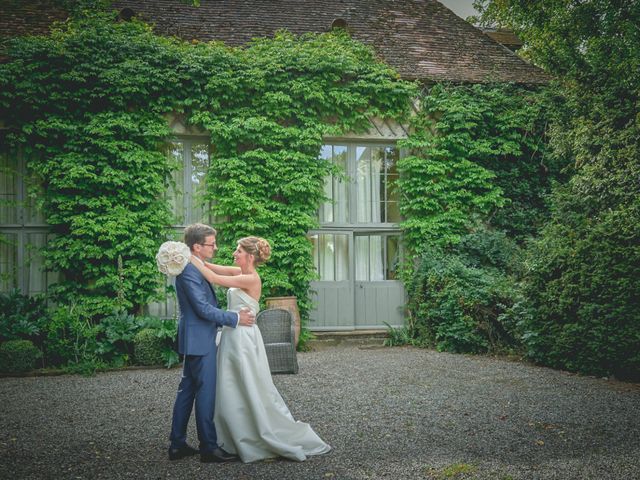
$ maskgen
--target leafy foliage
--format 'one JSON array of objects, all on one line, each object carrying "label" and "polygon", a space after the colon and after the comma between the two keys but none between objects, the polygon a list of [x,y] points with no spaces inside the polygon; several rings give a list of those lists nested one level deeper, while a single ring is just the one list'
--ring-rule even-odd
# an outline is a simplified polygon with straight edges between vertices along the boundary
[{"label": "leafy foliage", "polygon": [[567,184],[556,189],[553,196],[553,216],[540,237],[531,247],[525,284],[528,307],[521,320],[530,358],[542,363],[586,373],[611,374],[629,378],[640,378],[640,331],[638,266],[640,262],[640,152],[638,119],[640,115],[640,3],[602,0],[580,3],[561,1],[543,5],[539,2],[476,2],[485,6],[485,18],[496,20],[514,29],[528,44],[527,54],[558,77],[555,87],[560,101],[556,103],[550,134],[555,155],[569,156],[574,161],[574,175]]},{"label": "leafy foliage", "polygon": [[42,333],[49,320],[50,315],[47,308],[46,299],[41,296],[30,296],[21,294],[17,289],[8,293],[0,292],[0,342],[10,340],[24,339],[37,341],[42,335]]},{"label": "leafy foliage", "polygon": [[402,273],[408,295],[409,321],[405,329],[390,334],[391,342],[435,346],[440,349],[461,352],[503,351],[519,346],[514,309],[520,302],[516,284],[521,265],[518,242],[522,242],[536,232],[548,215],[545,198],[561,169],[561,160],[554,158],[548,160],[544,106],[550,101],[545,91],[534,91],[510,85],[456,85],[438,84],[426,91],[421,102],[423,108],[413,119],[415,133],[403,144],[411,153],[398,163],[403,176],[400,181],[403,198],[401,209],[406,219],[402,225],[409,255]]},{"label": "leafy foliage", "polygon": [[153,258],[171,220],[164,194],[173,167],[162,152],[170,132],[164,115],[172,112],[210,132],[213,150],[205,198],[214,202],[216,215],[224,220],[220,226],[220,259],[229,258],[237,239],[252,233],[269,239],[273,247],[272,260],[263,270],[265,294],[296,294],[303,319],[308,312],[308,282],[315,277],[307,231],[316,225],[316,209],[323,197],[323,181],[331,166],[317,159],[323,135],[363,130],[369,116],[406,116],[415,87],[399,79],[396,73],[377,59],[372,50],[342,34],[308,35],[299,38],[283,32],[272,39],[256,40],[245,49],[232,49],[218,43],[187,43],[155,36],[149,27],[137,21],[114,23],[110,14],[91,14],[60,25],[49,37],[20,38],[11,43],[7,53],[10,61],[0,67],[0,114],[12,130],[8,138],[14,145],[22,145],[30,157],[29,169],[44,188],[41,205],[55,235],[44,255],[49,269],[62,272],[65,280],[56,287],[59,303],[80,302],[90,316],[101,317],[118,308],[136,311],[158,295],[160,285]]},{"label": "leafy foliage", "polygon": [[9,50],[10,61],[0,67],[0,114],[12,128],[8,140],[23,147],[30,160],[27,166],[42,188],[39,199],[47,220],[56,236],[47,245],[44,255],[47,268],[64,273],[65,280],[56,287],[60,302],[82,301],[93,314],[103,314],[117,307],[136,309],[154,297],[158,283],[153,256],[170,218],[167,203],[163,198],[169,167],[159,147],[170,132],[162,115],[176,100],[171,92],[182,87],[175,71],[179,68],[175,42],[156,38],[147,27],[138,23],[114,24],[101,15],[94,19],[66,23],[47,37],[31,37],[14,40]]},{"label": "leafy foliage", "polygon": [[6,372],[19,373],[26,372],[32,370],[35,366],[37,359],[41,357],[42,353],[35,347],[31,341],[22,339],[20,340],[11,340],[0,344],[0,371]]},{"label": "leafy foliage", "polygon": [[308,231],[317,226],[317,209],[324,197],[324,179],[331,171],[331,164],[317,159],[324,135],[364,130],[370,116],[391,116],[398,118],[408,114],[409,98],[414,91],[412,85],[401,81],[393,71],[375,58],[373,51],[343,34],[307,35],[299,37],[281,31],[272,39],[258,39],[232,59],[227,58],[227,68],[235,71],[235,79],[218,76],[210,77],[206,86],[209,101],[189,118],[209,131],[215,148],[207,180],[208,198],[215,203],[214,214],[226,220],[219,227],[221,238],[218,259],[230,259],[237,239],[250,234],[262,236],[269,240],[273,248],[271,260],[260,269],[266,296],[296,295],[303,320],[307,316],[309,283],[316,275],[311,256],[312,245],[306,237]]},{"label": "leafy foliage", "polygon": [[164,343],[162,339],[156,335],[156,331],[146,328],[139,331],[134,338],[135,358],[137,363],[141,365],[158,365],[162,363],[163,359],[163,351]]},{"label": "leafy foliage", "polygon": [[[518,345],[516,326],[509,313],[518,300],[518,292],[513,278],[501,268],[507,260],[503,258],[490,262],[492,251],[483,249],[477,239],[480,235],[500,239],[505,251],[515,251],[515,246],[503,235],[487,232],[477,233],[465,237],[458,247],[445,250],[435,247],[425,251],[417,260],[412,276],[406,283],[409,300],[408,308],[411,316],[410,330],[406,332],[396,332],[395,342],[398,336],[411,338],[406,343],[417,345],[434,345],[438,350],[464,353],[505,352]],[[491,241],[485,241],[484,245],[491,245]],[[507,261],[513,263],[513,258]],[[467,248],[471,244],[473,249]]]},{"label": "leafy foliage", "polygon": [[422,110],[412,119],[415,133],[400,144],[412,153],[399,161],[399,170],[403,173],[400,182],[403,198],[401,210],[406,220],[402,225],[409,250],[417,252],[432,245],[444,246],[456,243],[478,220],[489,221],[496,227],[508,231],[510,235],[520,239],[532,234],[539,226],[547,210],[543,199],[549,188],[550,178],[557,174],[558,169],[544,166],[545,152],[544,93],[507,85],[482,85],[460,86],[437,84],[428,90],[421,99]]}]

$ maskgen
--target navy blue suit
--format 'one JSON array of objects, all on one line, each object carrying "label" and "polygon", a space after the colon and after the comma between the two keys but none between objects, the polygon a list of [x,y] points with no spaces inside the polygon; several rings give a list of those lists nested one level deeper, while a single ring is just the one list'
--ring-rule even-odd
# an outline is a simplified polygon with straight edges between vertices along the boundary
[{"label": "navy blue suit", "polygon": [[179,352],[184,355],[184,368],[173,411],[172,427],[170,436],[171,448],[179,448],[186,445],[187,426],[195,400],[196,424],[201,453],[213,451],[217,446],[217,436],[213,420],[214,416],[217,362],[216,363],[217,349],[215,339],[218,327],[225,326],[236,327],[238,322],[238,313],[224,311],[218,308],[217,300],[213,289],[196,267],[189,263],[181,274],[176,277],[176,290],[180,308],[180,317],[178,327]]}]

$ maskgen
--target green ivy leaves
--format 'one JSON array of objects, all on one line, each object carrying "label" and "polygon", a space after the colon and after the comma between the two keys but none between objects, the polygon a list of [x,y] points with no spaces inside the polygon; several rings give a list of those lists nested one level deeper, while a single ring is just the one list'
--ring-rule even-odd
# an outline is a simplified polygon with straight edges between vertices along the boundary
[{"label": "green ivy leaves", "polygon": [[366,129],[370,115],[407,116],[416,86],[400,80],[395,72],[377,60],[372,50],[342,34],[294,36],[281,31],[273,39],[259,39],[242,49],[229,48],[219,43],[189,43],[158,37],[140,21],[114,23],[110,14],[95,13],[60,25],[50,36],[14,40],[8,49],[10,61],[0,66],[0,115],[12,130],[8,136],[14,145],[22,144],[33,154],[28,167],[44,188],[41,204],[56,237],[46,248],[47,267],[65,274],[57,290],[64,300],[84,302],[95,315],[106,315],[115,307],[138,308],[156,296],[159,282],[153,258],[171,218],[164,196],[173,166],[162,152],[170,133],[164,115],[179,112],[188,123],[210,132],[212,152],[205,197],[214,204],[214,215],[227,220],[216,226],[220,233],[220,260],[229,259],[237,238],[251,234],[268,238],[273,246],[272,261],[262,269],[265,294],[297,294],[302,315],[306,317],[309,281],[315,277],[307,231],[316,225],[316,210],[323,199],[323,180],[332,167],[317,158],[324,135]]}]

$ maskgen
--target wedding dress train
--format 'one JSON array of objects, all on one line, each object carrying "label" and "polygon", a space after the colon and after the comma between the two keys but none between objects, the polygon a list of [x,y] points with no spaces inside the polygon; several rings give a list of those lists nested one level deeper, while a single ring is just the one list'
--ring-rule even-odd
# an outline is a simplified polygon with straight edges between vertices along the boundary
[{"label": "wedding dress train", "polygon": [[[327,453],[332,449],[312,429],[309,424],[296,421],[273,383],[260,330],[255,324],[251,327],[223,328],[218,354],[218,366],[215,415],[215,422],[219,445],[226,450],[239,455],[243,463],[280,456],[301,462],[309,456]],[[229,288],[228,293],[228,310],[237,311],[247,306],[257,314],[259,307],[258,302],[240,288]]]}]

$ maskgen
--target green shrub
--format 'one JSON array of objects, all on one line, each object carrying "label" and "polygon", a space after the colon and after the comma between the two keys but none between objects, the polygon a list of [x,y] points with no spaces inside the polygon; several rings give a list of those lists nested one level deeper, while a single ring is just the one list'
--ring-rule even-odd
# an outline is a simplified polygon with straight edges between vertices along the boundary
[{"label": "green shrub", "polygon": [[149,328],[144,328],[134,336],[134,346],[136,363],[143,365],[159,365],[164,363],[164,356],[165,342],[163,338],[159,337],[156,330]]},{"label": "green shrub", "polygon": [[123,366],[127,363],[133,354],[134,344],[134,337],[143,327],[144,320],[129,313],[122,309],[114,311],[112,314],[101,319],[98,325],[98,347],[96,352],[102,360],[116,367]]},{"label": "green shrub", "polygon": [[[473,353],[508,351],[519,346],[515,322],[512,311],[520,296],[513,276],[504,273],[507,264],[514,264],[517,258],[515,247],[505,236],[489,232],[478,232],[465,237],[457,247],[446,250],[435,248],[428,249],[419,258],[410,274],[405,276],[409,300],[408,304],[411,332],[401,332],[402,342],[417,345],[432,345],[442,351]],[[498,255],[501,250],[505,255]]]},{"label": "green shrub", "polygon": [[32,340],[36,344],[40,342],[40,337],[44,327],[49,321],[50,317],[47,307],[45,296],[32,296],[21,294],[17,289],[7,293],[0,291],[0,341],[23,339],[27,339]]},{"label": "green shrub", "polygon": [[69,364],[94,363],[98,361],[98,344],[96,339],[99,332],[99,326],[94,325],[89,313],[79,304],[71,304],[58,306],[53,312],[50,323],[46,327],[46,337],[44,342],[45,360],[48,365],[57,366]]},{"label": "green shrub", "polygon": [[32,370],[35,366],[36,360],[42,356],[42,353],[35,347],[31,341],[27,340],[11,340],[0,344],[0,370],[7,372],[26,372]]},{"label": "green shrub", "polygon": [[[586,374],[605,375],[612,374],[620,378],[640,379],[640,315],[638,310],[640,295],[640,230],[640,187],[629,185],[623,189],[611,182],[605,182],[612,174],[600,169],[599,175],[591,177],[590,183],[600,187],[596,193],[600,199],[619,195],[622,201],[602,207],[597,204],[597,200],[586,195],[584,173],[579,174],[566,189],[557,193],[554,219],[530,249],[529,271],[524,280],[525,293],[530,311],[522,320],[521,325],[529,358],[539,363]],[[573,193],[581,179],[582,199]],[[633,177],[630,169],[619,178]],[[640,163],[636,159],[635,176],[640,170]],[[595,214],[591,209],[601,210]]]}]

